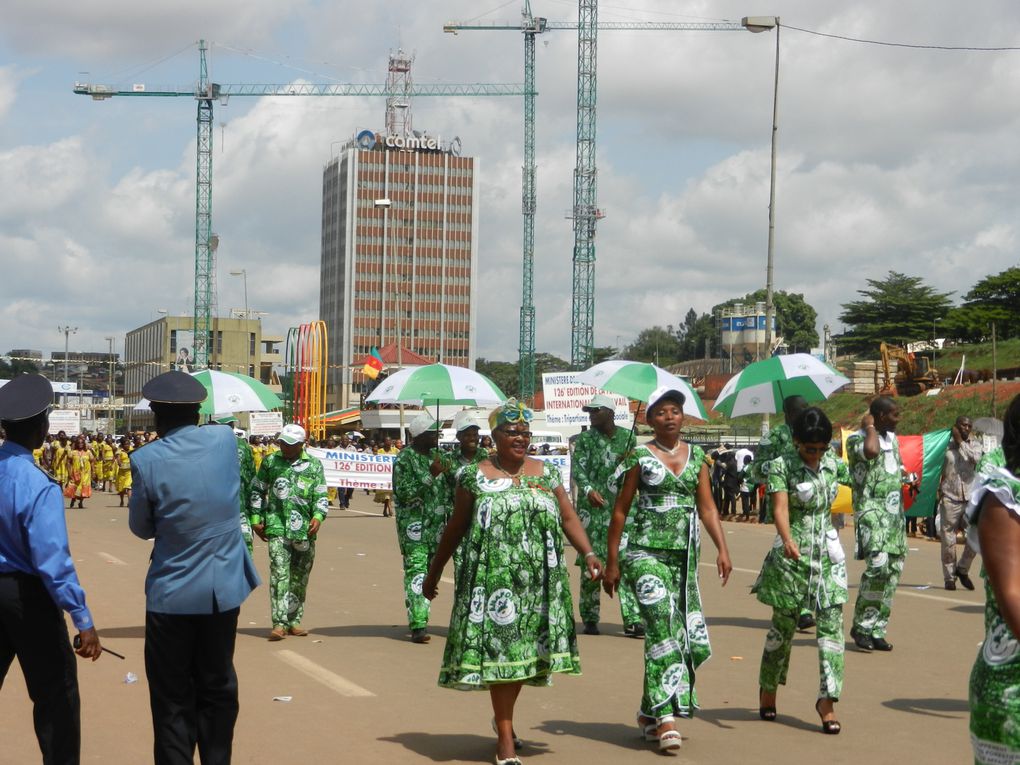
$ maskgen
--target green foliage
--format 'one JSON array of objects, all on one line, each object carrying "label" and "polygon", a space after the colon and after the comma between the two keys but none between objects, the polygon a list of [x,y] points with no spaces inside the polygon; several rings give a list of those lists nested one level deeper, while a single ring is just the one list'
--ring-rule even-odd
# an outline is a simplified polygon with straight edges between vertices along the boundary
[{"label": "green foliage", "polygon": [[679,361],[685,361],[704,358],[716,344],[717,329],[712,315],[707,313],[699,316],[692,307],[687,313],[682,324],[675,331],[680,344],[679,355]]},{"label": "green foliage", "polygon": [[593,358],[592,365],[615,358],[618,352],[617,348],[613,346],[604,346],[602,347],[595,347],[592,352]]},{"label": "green foliage", "polygon": [[836,339],[841,351],[875,356],[882,341],[902,345],[931,338],[934,329],[933,321],[946,317],[950,309],[950,297],[953,293],[940,293],[924,283],[920,277],[911,277],[891,270],[884,280],[868,279],[869,289],[857,290],[865,299],[842,304],[843,312],[839,318],[852,328]]},{"label": "green foliage", "polygon": [[672,325],[665,327],[657,326],[642,330],[636,339],[622,351],[622,357],[628,360],[654,363],[661,367],[666,367],[676,363],[681,360],[681,343]]},{"label": "green foliage", "polygon": [[23,359],[12,359],[9,363],[7,360],[0,358],[0,379],[12,379],[20,374],[29,373],[37,373],[40,371],[34,362]]},{"label": "green foliage", "polygon": [[518,362],[490,361],[480,357],[475,363],[476,371],[488,377],[508,396],[515,397],[519,395]]},{"label": "green foliage", "polygon": [[975,342],[990,338],[991,324],[995,323],[998,337],[1002,339],[1020,337],[1020,267],[1014,267],[982,279],[965,296],[963,305],[950,311],[943,323],[940,333],[954,339]]},{"label": "green foliage", "polygon": [[[776,335],[783,337],[791,352],[808,352],[819,345],[820,340],[816,329],[817,311],[805,301],[803,294],[776,290],[773,295],[776,323]],[[765,289],[760,289],[741,298],[735,298],[713,307],[713,314],[719,308],[731,306],[738,303],[751,304],[766,301],[767,293]]]}]

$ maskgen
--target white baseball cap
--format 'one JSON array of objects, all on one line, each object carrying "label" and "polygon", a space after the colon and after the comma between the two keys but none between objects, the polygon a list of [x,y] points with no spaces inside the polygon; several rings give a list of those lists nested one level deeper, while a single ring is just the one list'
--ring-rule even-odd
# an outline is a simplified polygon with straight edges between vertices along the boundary
[{"label": "white baseball cap", "polygon": [[616,404],[613,398],[605,394],[596,394],[593,398],[590,403],[581,408],[586,412],[592,412],[597,410],[603,408],[615,411]]},{"label": "white baseball cap", "polygon": [[290,445],[302,443],[306,440],[306,432],[300,425],[294,424],[288,424],[283,428],[278,437],[278,440]]},{"label": "white baseball cap", "polygon": [[462,410],[455,415],[452,422],[452,426],[455,432],[459,433],[465,430],[473,427],[478,428],[478,424],[469,410]]},{"label": "white baseball cap", "polygon": [[439,430],[439,424],[431,414],[427,412],[423,412],[409,422],[408,426],[408,430],[412,438],[414,438],[431,429],[434,430]]},{"label": "white baseball cap", "polygon": [[646,408],[646,412],[651,412],[655,405],[661,401],[666,400],[672,400],[682,408],[686,401],[686,396],[682,391],[666,386],[661,386],[650,394]]}]

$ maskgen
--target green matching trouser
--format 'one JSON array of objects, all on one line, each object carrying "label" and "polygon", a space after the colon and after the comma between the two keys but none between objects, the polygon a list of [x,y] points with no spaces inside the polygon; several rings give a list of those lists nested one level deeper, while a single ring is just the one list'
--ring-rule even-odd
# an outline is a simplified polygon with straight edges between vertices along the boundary
[{"label": "green matching trouser", "polygon": [[[587,623],[598,623],[600,618],[601,581],[588,579],[586,568],[582,567],[581,572],[579,602],[579,610],[582,622]],[[617,592],[619,599],[622,619],[624,626],[638,624],[642,621],[635,594],[628,587],[620,587]]]},{"label": "green matching trouser", "polygon": [[430,546],[425,543],[404,542],[401,550],[403,559],[405,603],[408,617],[408,625],[411,630],[427,628],[430,612],[430,601],[422,595],[422,585],[430,564],[432,552]]},{"label": "green matching trouser", "polygon": [[[820,679],[819,698],[840,699],[844,673],[844,642],[842,604],[817,610],[816,621],[816,635],[818,648]],[[759,686],[766,691],[773,692],[786,683],[792,645],[800,612],[796,610],[786,611],[773,609],[772,625],[767,635],[760,665]]]},{"label": "green matching trouser", "polygon": [[299,624],[302,620],[308,582],[315,555],[315,540],[290,540],[283,537],[270,537],[268,542],[270,565],[270,600],[272,621],[274,626],[290,627]]},{"label": "green matching trouser", "polygon": [[877,638],[885,638],[891,611],[891,604],[904,566],[905,556],[882,552],[873,552],[868,554],[865,569],[862,575],[854,612],[853,627],[861,634]]}]

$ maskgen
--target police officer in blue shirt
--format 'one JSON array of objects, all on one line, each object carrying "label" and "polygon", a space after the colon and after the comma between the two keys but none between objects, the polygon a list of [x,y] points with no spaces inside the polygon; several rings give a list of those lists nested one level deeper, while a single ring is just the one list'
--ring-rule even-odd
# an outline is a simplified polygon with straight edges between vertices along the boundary
[{"label": "police officer in blue shirt", "polygon": [[194,377],[176,370],[152,378],[141,390],[155,415],[159,438],[131,453],[132,492],[129,504],[130,531],[143,539],[155,539],[146,583],[145,661],[154,731],[154,757],[156,765],[192,765],[196,744],[203,765],[230,763],[233,731],[238,713],[238,686],[233,660],[239,606],[260,582],[245,545],[238,516],[240,475],[236,441],[231,428],[197,427],[200,405],[207,391]]},{"label": "police officer in blue shirt", "polygon": [[78,763],[80,754],[80,702],[75,662],[62,611],[68,612],[80,634],[79,656],[96,660],[103,651],[69,552],[62,493],[59,484],[34,464],[32,450],[42,445],[48,430],[48,413],[53,394],[51,383],[40,375],[23,375],[0,387],[0,425],[6,433],[6,440],[0,447],[0,686],[15,656],[19,661],[34,708],[34,725],[44,763]]}]

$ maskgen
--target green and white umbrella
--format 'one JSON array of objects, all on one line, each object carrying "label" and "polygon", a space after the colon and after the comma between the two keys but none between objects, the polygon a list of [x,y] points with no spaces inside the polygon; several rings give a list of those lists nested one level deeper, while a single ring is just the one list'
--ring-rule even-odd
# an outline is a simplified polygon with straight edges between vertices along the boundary
[{"label": "green and white umbrella", "polygon": [[781,413],[784,399],[790,396],[801,396],[810,403],[822,401],[843,386],[849,384],[850,380],[810,354],[792,354],[774,357],[753,363],[729,380],[722,390],[712,409],[731,417],[757,413]]},{"label": "green and white umbrella", "polygon": [[394,373],[376,387],[365,401],[369,402],[393,404],[482,406],[500,404],[508,398],[487,376],[466,368],[436,363],[424,366],[405,368]]},{"label": "green and white umbrella", "polygon": [[623,360],[611,360],[597,364],[577,375],[577,381],[586,384],[639,401],[647,402],[651,394],[661,386],[681,391],[685,397],[683,409],[685,415],[705,420],[709,419],[707,413],[698,395],[686,380],[670,373],[653,364]]},{"label": "green and white umbrella", "polygon": [[[213,370],[203,370],[189,373],[207,389],[207,397],[200,407],[200,414],[212,415],[218,413],[235,412],[267,411],[283,407],[281,399],[263,383],[247,375]],[[149,409],[149,401],[143,397],[134,407],[136,411]]]}]

